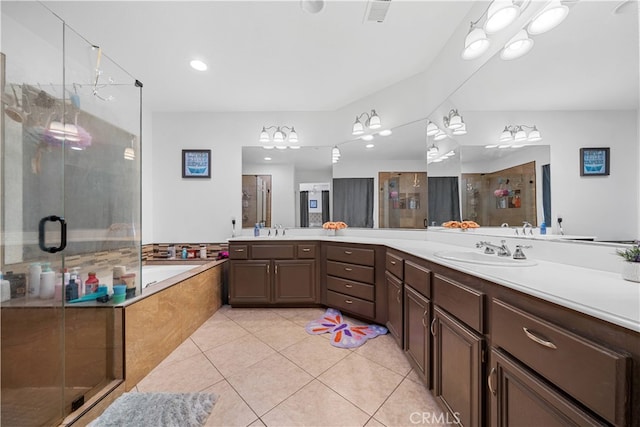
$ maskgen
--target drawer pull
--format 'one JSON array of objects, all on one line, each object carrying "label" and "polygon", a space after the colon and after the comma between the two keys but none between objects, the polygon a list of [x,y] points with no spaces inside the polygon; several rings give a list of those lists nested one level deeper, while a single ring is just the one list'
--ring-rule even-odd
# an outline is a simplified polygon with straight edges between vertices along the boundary
[{"label": "drawer pull", "polygon": [[530,331],[525,327],[523,327],[523,330],[527,337],[533,341],[539,344],[552,349],[557,349],[556,345],[550,341],[544,339],[537,336]]},{"label": "drawer pull", "polygon": [[492,378],[496,372],[496,368],[494,367],[493,367],[490,372],[488,376],[487,381],[488,387],[492,395],[496,396],[496,390],[493,388],[492,383]]},{"label": "drawer pull", "polygon": [[435,316],[431,323],[430,327],[430,331],[433,337],[434,336],[435,338],[436,334],[436,333],[434,329],[435,324],[437,320]]},{"label": "drawer pull", "polygon": [[277,276],[278,272],[278,265],[275,265],[275,273]]},{"label": "drawer pull", "polygon": [[343,285],[347,288],[352,288],[353,286],[354,285],[348,284]]},{"label": "drawer pull", "polygon": [[244,252],[244,249],[235,249],[235,252]]},{"label": "drawer pull", "polygon": [[345,271],[349,271],[348,272],[352,271],[352,268],[346,267],[345,266]]},{"label": "drawer pull", "polygon": [[302,251],[305,252],[310,252],[311,249],[309,248],[303,248]]},{"label": "drawer pull", "polygon": [[352,251],[345,250],[344,253],[348,255],[351,255],[352,253]]},{"label": "drawer pull", "polygon": [[266,268],[267,275],[269,275],[270,268],[269,267],[269,263],[268,265],[267,263]]},{"label": "drawer pull", "polygon": [[426,315],[427,317],[428,312],[429,311],[425,310],[422,317],[422,323],[424,328],[427,328],[427,325],[425,321],[426,319]]},{"label": "drawer pull", "polygon": [[345,303],[349,304],[353,304],[353,301],[351,300],[345,300]]},{"label": "drawer pull", "polygon": [[393,265],[396,265],[396,261],[391,261],[389,262]]},{"label": "drawer pull", "polygon": [[400,288],[397,292],[396,299],[397,303],[401,303],[401,299],[400,297],[401,293],[401,289]]}]

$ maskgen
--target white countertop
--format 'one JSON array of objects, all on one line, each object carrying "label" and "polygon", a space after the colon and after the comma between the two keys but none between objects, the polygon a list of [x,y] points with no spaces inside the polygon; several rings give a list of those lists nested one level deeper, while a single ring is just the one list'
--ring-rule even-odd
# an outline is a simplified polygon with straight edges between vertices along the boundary
[{"label": "white countertop", "polygon": [[[339,235],[334,237],[307,234],[257,238],[242,235],[229,241],[247,240],[260,241],[313,240],[382,245],[440,264],[574,310],[640,333],[640,283],[632,282],[622,279],[620,273],[555,262],[532,256],[533,250],[525,250],[529,258],[536,261],[536,265],[511,267],[493,266],[446,260],[435,256],[436,251],[482,251],[470,245],[449,244],[439,241],[425,240],[425,233],[418,236],[406,234],[407,238],[354,235]],[[566,245],[559,250],[567,251]]]}]

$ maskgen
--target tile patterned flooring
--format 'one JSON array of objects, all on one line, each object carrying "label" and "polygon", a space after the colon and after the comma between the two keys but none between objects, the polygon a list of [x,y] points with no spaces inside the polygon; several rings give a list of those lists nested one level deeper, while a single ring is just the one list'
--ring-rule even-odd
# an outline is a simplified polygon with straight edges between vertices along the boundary
[{"label": "tile patterned flooring", "polygon": [[[297,309],[242,309],[223,306],[182,344],[136,386],[136,391],[199,392],[215,392],[219,397],[206,426],[406,426],[425,425],[424,413],[428,417],[442,417],[442,411],[412,370],[403,353],[390,335],[380,336],[355,349],[337,349],[328,342],[329,334],[309,336],[303,328],[308,322],[321,316],[325,310],[317,308]],[[362,323],[352,319],[346,319],[352,323]],[[429,426],[440,424],[430,421]]]}]

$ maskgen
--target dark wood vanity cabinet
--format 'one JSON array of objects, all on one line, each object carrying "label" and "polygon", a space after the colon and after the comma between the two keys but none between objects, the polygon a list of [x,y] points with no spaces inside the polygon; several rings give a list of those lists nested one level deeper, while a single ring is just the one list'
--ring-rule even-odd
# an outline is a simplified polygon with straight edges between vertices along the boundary
[{"label": "dark wood vanity cabinet", "polygon": [[484,362],[483,358],[485,342],[482,334],[484,326],[484,294],[436,273],[433,280],[433,294],[434,310],[432,324],[430,328],[433,336],[434,363],[433,382],[433,394],[451,414],[465,426],[483,426],[484,382]]},{"label": "dark wood vanity cabinet", "polygon": [[325,304],[329,306],[360,317],[384,323],[378,310],[386,305],[380,304],[379,287],[375,285],[380,282],[376,268],[376,259],[378,255],[378,249],[369,245],[352,245],[326,244],[323,249],[325,258],[325,282],[326,286],[325,293],[326,297]]},{"label": "dark wood vanity cabinet", "polygon": [[284,306],[318,304],[320,300],[318,259],[319,254],[318,245],[314,243],[284,242],[243,242],[230,244],[229,250],[230,256],[230,274],[229,301],[231,305],[250,306],[258,306],[279,305]]},{"label": "dark wood vanity cabinet", "polygon": [[386,265],[385,279],[387,303],[387,320],[386,324],[387,328],[396,341],[399,347],[403,349],[403,305],[404,301],[403,292],[403,287],[404,261],[400,254],[395,253],[391,251],[386,251],[385,267]]},{"label": "dark wood vanity cabinet", "polygon": [[405,283],[404,290],[404,348],[405,354],[417,375],[420,377],[427,387],[431,388],[431,337],[429,328],[431,321],[431,305],[429,300],[410,286]]}]

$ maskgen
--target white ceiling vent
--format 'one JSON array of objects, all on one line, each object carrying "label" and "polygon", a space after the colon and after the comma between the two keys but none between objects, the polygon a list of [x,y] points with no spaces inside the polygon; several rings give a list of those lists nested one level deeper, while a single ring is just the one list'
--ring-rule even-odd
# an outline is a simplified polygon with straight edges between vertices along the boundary
[{"label": "white ceiling vent", "polygon": [[373,22],[382,23],[385,18],[391,2],[391,0],[371,0],[367,2],[367,7],[364,18],[364,23]]}]

